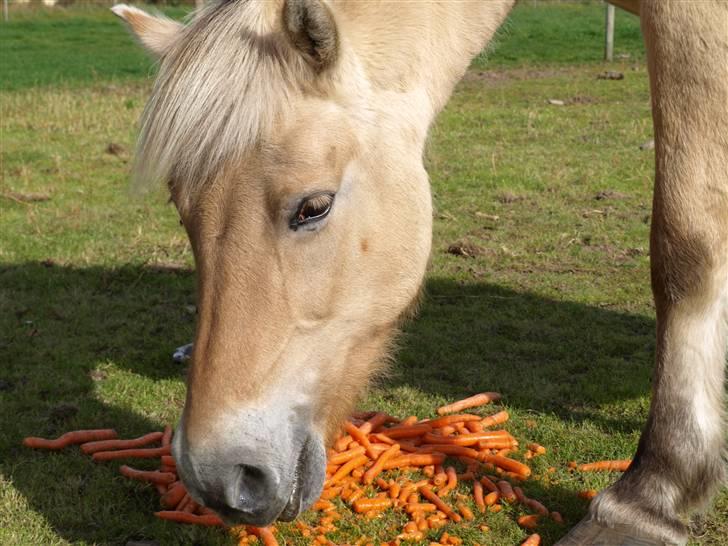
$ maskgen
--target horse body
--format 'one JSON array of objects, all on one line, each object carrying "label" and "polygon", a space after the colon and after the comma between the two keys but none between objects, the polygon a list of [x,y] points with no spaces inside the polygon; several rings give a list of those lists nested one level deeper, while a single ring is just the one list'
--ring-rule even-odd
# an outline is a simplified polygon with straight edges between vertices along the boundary
[{"label": "horse body", "polygon": [[[317,497],[323,480],[325,448],[372,375],[381,368],[400,318],[416,300],[431,249],[431,197],[422,157],[427,130],[471,60],[489,40],[510,9],[514,0],[479,2],[422,2],[283,0],[276,2],[219,2],[203,10],[185,27],[126,6],[115,7],[144,45],[161,58],[160,74],[145,112],[136,165],[138,180],[167,183],[192,243],[198,274],[199,316],[186,405],[174,442],[180,471],[191,494],[229,519],[257,524],[294,517]],[[563,541],[612,544],[627,537],[646,537],[654,543],[683,543],[687,538],[680,514],[708,500],[723,475],[723,378],[728,325],[728,5],[718,2],[621,1],[617,3],[640,14],[648,52],[657,156],[651,256],[658,325],[657,364],[650,415],[632,468],[593,503],[589,517]],[[694,457],[684,457],[685,441],[695,448]]]}]

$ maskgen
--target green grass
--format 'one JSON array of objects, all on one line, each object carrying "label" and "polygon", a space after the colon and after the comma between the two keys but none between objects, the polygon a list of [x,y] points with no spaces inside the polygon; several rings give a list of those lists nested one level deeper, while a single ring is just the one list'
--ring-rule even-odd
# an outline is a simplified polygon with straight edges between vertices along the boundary
[{"label": "green grass", "polygon": [[[599,37],[574,33],[574,12],[601,14],[601,6],[557,5],[551,15],[528,2],[513,14],[525,27],[511,26],[488,58],[500,70],[483,73],[481,59],[460,85],[433,130],[427,154],[436,210],[432,263],[427,281],[427,296],[418,319],[406,327],[391,375],[370,392],[360,406],[425,416],[440,404],[480,390],[499,390],[512,417],[508,427],[520,440],[544,443],[550,453],[534,462],[535,475],[523,488],[574,523],[585,513],[586,504],[574,495],[579,489],[605,487],[614,475],[572,475],[565,470],[567,461],[631,457],[647,413],[654,346],[654,322],[647,250],[654,155],[637,147],[651,137],[647,79],[638,46],[629,61],[608,67],[625,72],[624,81],[598,81],[600,45],[594,46],[596,59],[551,57],[548,49],[568,46],[582,55]],[[3,28],[2,41],[26,56],[5,79],[8,55],[3,55],[0,232],[0,545],[123,544],[132,539],[155,539],[161,544],[230,544],[222,532],[163,523],[153,518],[157,493],[120,477],[114,464],[95,464],[74,450],[58,453],[31,452],[19,446],[23,435],[53,436],[69,429],[114,425],[125,437],[143,433],[178,419],[184,399],[184,369],[169,362],[169,349],[193,336],[194,273],[191,252],[175,212],[162,195],[143,200],[130,198],[127,188],[134,129],[150,85],[147,62],[109,14],[91,10],[46,13],[36,23],[29,15]],[[92,42],[106,33],[119,52],[107,57],[110,67],[81,47],[66,44],[63,58],[78,71],[59,70],[51,49],[20,47],[69,33],[74,24]],[[453,531],[468,544],[513,545],[526,535],[515,525],[516,507],[485,518],[492,531],[482,537],[474,524]],[[340,544],[366,533],[388,538],[401,522],[393,517],[380,521],[345,520],[331,539]],[[728,496],[724,490],[708,514],[704,535],[691,544],[720,545],[728,534]],[[452,243],[472,245],[474,257],[460,257],[446,251]],[[551,523],[541,530],[548,545],[564,531]],[[286,544],[306,544],[294,530],[281,525]],[[517,46],[524,35],[556,38],[552,41]],[[50,199],[28,203],[16,201],[34,192]],[[548,99],[565,99],[567,106],[549,106]],[[553,29],[556,22],[571,21],[565,31]],[[120,146],[113,155],[106,150],[110,142]]]}]

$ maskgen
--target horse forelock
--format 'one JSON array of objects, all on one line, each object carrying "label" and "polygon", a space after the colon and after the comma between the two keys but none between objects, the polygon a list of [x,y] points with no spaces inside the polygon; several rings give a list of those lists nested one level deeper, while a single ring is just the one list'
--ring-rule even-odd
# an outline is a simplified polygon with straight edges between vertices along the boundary
[{"label": "horse forelock", "polygon": [[156,82],[143,114],[134,170],[135,187],[141,190],[164,182],[172,185],[178,201],[185,202],[226,165],[244,156],[285,114],[292,97],[308,85],[311,78],[302,60],[293,53],[280,24],[280,6],[278,2],[251,3],[234,1],[214,4],[200,12],[185,29],[179,39],[162,61]]}]

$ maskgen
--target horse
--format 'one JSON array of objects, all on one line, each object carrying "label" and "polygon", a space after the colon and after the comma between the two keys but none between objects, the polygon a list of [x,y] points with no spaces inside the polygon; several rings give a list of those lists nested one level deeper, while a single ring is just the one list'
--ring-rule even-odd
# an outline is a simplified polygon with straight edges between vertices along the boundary
[{"label": "horse", "polygon": [[[185,405],[172,447],[180,474],[191,495],[230,522],[264,525],[293,519],[317,499],[324,479],[325,450],[371,378],[384,366],[400,322],[416,305],[431,248],[432,203],[422,152],[430,126],[475,55],[488,43],[516,0],[462,1],[310,0],[218,1],[198,11],[185,25],[123,4],[111,8],[159,62],[159,72],[142,119],[133,177],[142,184],[166,184],[190,240],[196,264],[199,313]],[[728,329],[728,3],[719,1],[613,0],[640,17],[647,54],[655,138],[655,180],[650,243],[651,281],[656,311],[656,354],[650,411],[631,466],[618,481],[597,496],[585,517],[558,544],[686,544],[688,534],[684,516],[708,503],[724,478],[724,376]]]}]

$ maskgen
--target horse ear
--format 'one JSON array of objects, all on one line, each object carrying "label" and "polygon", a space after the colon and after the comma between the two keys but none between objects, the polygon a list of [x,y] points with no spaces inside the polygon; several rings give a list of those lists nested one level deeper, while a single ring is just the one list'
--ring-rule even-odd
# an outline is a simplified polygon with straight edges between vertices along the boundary
[{"label": "horse ear", "polygon": [[158,58],[166,54],[174,43],[184,25],[163,16],[153,16],[135,7],[123,4],[116,4],[110,10],[123,20],[142,45],[154,56]]},{"label": "horse ear", "polygon": [[339,40],[334,16],[326,5],[320,0],[286,0],[283,13],[284,26],[293,44],[300,52],[311,66],[318,71],[322,71],[334,64],[338,56]]}]

